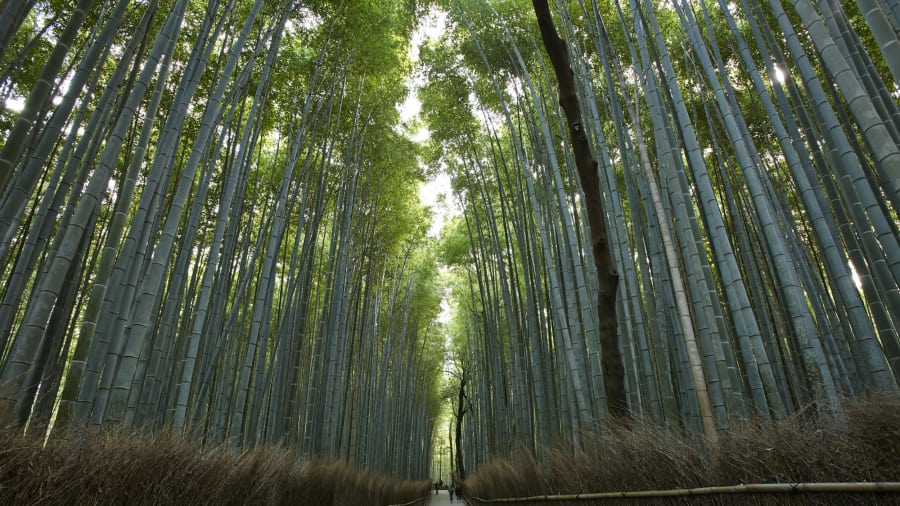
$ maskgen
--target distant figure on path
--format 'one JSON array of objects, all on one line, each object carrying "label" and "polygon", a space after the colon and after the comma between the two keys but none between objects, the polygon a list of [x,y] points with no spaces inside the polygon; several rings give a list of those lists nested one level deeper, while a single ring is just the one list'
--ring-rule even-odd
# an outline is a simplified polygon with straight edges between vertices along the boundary
[{"label": "distant figure on path", "polygon": [[437,496],[440,486],[440,485],[439,481],[438,481],[434,483],[435,496],[436,494]]},{"label": "distant figure on path", "polygon": [[448,490],[449,490],[450,502],[452,503],[454,498],[455,486],[456,485],[451,484]]}]

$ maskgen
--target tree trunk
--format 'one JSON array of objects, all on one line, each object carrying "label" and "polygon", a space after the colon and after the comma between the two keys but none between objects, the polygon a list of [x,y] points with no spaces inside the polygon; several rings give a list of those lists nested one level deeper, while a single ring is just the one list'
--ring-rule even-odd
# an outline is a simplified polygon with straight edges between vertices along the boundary
[{"label": "tree trunk", "polygon": [[[452,466],[454,461],[453,458],[453,429],[449,427],[448,423],[449,434],[447,434],[450,438],[450,465]],[[439,479],[444,472],[438,473],[438,479]],[[459,434],[459,427],[457,427],[457,434]],[[438,460],[443,461],[440,457]],[[443,457],[443,455],[440,456]]]},{"label": "tree trunk", "polygon": [[462,422],[464,414],[468,411],[466,404],[465,386],[469,378],[464,368],[461,378],[458,393],[458,398],[455,435],[456,443],[456,462],[455,471],[452,481],[458,478],[460,481],[465,480],[466,474],[463,457],[462,446]]},{"label": "tree trunk", "polygon": [[618,275],[611,257],[607,236],[597,163],[593,157],[584,128],[566,44],[558,35],[546,0],[532,0],[544,44],[553,66],[559,87],[560,103],[566,116],[575,161],[584,196],[594,260],[598,277],[599,334],[602,350],[601,360],[605,392],[610,415],[622,418],[630,418],[624,381],[624,367],[618,344],[616,315],[615,311]]}]

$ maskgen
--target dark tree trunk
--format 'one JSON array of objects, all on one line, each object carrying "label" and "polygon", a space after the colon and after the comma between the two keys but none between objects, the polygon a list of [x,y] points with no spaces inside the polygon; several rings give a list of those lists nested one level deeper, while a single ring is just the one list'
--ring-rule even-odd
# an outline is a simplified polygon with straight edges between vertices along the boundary
[{"label": "dark tree trunk", "polygon": [[454,458],[454,446],[453,427],[449,426],[451,424],[448,424],[449,452],[449,459],[451,470],[455,461]]},{"label": "dark tree trunk", "polygon": [[616,308],[616,296],[618,281],[618,274],[611,257],[606,228],[597,162],[593,158],[583,123],[572,70],[570,66],[567,46],[557,33],[548,4],[546,0],[532,0],[544,45],[552,64],[559,86],[560,103],[566,116],[574,157],[584,196],[593,250],[593,258],[598,275],[598,292],[599,334],[601,349],[601,361],[606,398],[610,415],[624,419],[631,418],[624,383],[624,368],[618,344]]},{"label": "dark tree trunk", "polygon": [[454,478],[460,482],[466,478],[466,473],[464,465],[462,447],[462,422],[464,414],[469,410],[466,401],[465,386],[468,380],[468,374],[464,371],[460,380],[460,384],[458,392],[458,397],[455,438],[456,442],[456,468]]}]

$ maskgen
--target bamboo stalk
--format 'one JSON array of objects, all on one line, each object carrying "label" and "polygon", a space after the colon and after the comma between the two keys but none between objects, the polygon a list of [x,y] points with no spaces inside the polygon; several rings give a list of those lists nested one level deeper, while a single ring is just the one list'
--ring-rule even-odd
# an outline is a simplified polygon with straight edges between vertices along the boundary
[{"label": "bamboo stalk", "polygon": [[557,495],[532,496],[528,497],[487,499],[473,497],[469,499],[478,503],[525,503],[542,501],[546,502],[559,501],[637,498],[679,497],[701,495],[732,494],[777,493],[860,493],[886,492],[900,493],[900,482],[823,482],[821,483],[786,483],[742,484],[730,486],[718,486],[662,490],[609,492]]}]

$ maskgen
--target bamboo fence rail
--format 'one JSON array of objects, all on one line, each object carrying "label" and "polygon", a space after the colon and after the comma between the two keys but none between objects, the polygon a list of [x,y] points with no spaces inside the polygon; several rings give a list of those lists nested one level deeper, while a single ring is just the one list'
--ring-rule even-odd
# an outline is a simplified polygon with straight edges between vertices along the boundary
[{"label": "bamboo fence rail", "polygon": [[533,496],[526,497],[486,499],[472,496],[467,498],[475,503],[520,503],[589,500],[619,499],[624,498],[657,498],[694,496],[724,494],[755,494],[790,493],[900,493],[900,482],[825,482],[821,483],[786,483],[742,484],[730,486],[718,486],[662,490],[630,491]]},{"label": "bamboo fence rail", "polygon": [[412,506],[419,503],[423,504],[427,504],[431,496],[430,492],[426,496],[419,498],[413,500],[406,503],[400,504],[392,504],[387,506]]}]

